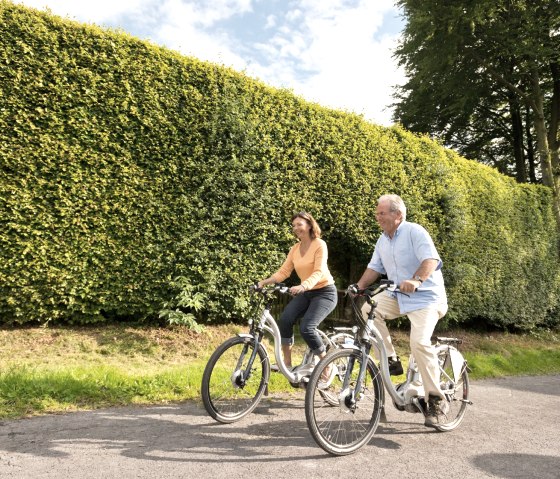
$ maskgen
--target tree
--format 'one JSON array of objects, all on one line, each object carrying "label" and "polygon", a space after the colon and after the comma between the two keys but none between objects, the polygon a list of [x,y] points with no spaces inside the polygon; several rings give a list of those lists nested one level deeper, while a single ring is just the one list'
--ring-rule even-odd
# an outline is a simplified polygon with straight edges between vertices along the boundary
[{"label": "tree", "polygon": [[[473,159],[479,148],[486,148],[485,155],[497,154],[498,168],[515,170],[518,181],[536,178],[532,154],[535,146],[538,165],[543,184],[552,188],[556,217],[560,226],[560,2],[556,0],[459,0],[451,3],[434,0],[399,0],[399,4],[407,21],[402,42],[395,54],[410,78],[397,95],[396,119],[408,128],[433,134],[452,146],[457,145]],[[499,165],[505,143],[510,145],[515,161]]]}]

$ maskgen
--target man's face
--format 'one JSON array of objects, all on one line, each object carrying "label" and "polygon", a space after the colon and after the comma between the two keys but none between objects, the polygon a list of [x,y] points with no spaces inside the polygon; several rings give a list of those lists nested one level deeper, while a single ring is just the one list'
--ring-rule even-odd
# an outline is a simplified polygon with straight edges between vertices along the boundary
[{"label": "man's face", "polygon": [[391,206],[390,202],[382,202],[377,205],[376,210],[376,219],[378,223],[384,232],[391,235],[395,232],[401,222],[402,214],[398,211],[391,211]]}]

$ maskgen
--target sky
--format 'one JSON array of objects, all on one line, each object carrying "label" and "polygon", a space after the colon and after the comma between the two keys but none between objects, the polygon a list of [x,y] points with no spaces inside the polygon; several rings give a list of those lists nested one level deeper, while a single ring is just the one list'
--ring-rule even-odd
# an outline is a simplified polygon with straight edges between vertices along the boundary
[{"label": "sky", "polygon": [[405,74],[396,64],[393,54],[404,25],[393,0],[75,0],[14,0],[24,5],[42,10],[48,9],[54,14],[84,23],[123,30],[134,36],[196,58],[233,68],[274,87],[289,89],[298,96],[326,107],[362,114],[366,120],[385,126],[392,125],[393,86],[404,84]]}]

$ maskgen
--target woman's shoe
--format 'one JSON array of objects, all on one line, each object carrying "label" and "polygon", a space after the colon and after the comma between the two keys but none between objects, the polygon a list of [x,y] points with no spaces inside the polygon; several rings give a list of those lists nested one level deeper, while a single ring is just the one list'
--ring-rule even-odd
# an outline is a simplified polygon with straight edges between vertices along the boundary
[{"label": "woman's shoe", "polygon": [[328,365],[323,371],[317,385],[317,389],[327,389],[330,385],[336,375],[336,366]]}]

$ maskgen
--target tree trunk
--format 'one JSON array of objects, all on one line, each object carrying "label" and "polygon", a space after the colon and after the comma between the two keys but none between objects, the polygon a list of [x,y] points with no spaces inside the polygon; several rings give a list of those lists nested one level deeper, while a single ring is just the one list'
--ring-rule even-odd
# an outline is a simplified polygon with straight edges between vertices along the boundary
[{"label": "tree trunk", "polygon": [[516,180],[520,183],[527,183],[527,172],[524,155],[523,146],[523,127],[519,104],[513,92],[508,92],[510,113],[511,115],[511,120],[513,148],[516,170]]},{"label": "tree trunk", "polygon": [[560,171],[558,171],[558,155],[556,150],[555,163],[553,166],[553,156],[549,147],[547,130],[545,119],[543,97],[539,81],[539,75],[537,70],[533,68],[532,75],[532,89],[534,106],[533,117],[537,141],[537,150],[542,172],[543,184],[552,188],[553,198],[553,207],[558,227],[560,228],[560,196],[559,192],[560,182]]},{"label": "tree trunk", "polygon": [[527,140],[527,159],[529,170],[529,179],[531,183],[537,183],[535,163],[535,159],[533,141],[531,129],[531,111],[528,105],[525,109],[525,136]]},{"label": "tree trunk", "polygon": [[560,148],[560,64],[554,61],[550,66],[553,83],[553,93],[551,98],[550,107],[551,113],[548,134],[548,146],[550,151],[553,176],[560,178],[560,156],[559,152]]}]

